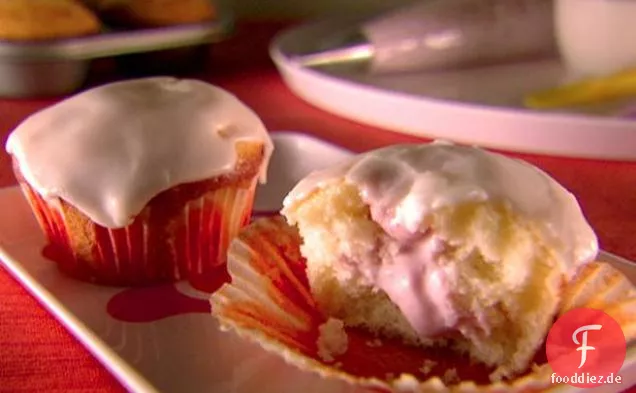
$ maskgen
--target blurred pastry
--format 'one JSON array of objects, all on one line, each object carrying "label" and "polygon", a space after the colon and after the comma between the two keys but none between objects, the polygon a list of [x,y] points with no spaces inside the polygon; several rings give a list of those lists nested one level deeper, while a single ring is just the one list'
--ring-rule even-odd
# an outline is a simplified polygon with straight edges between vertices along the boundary
[{"label": "blurred pastry", "polygon": [[157,282],[187,279],[196,289],[211,290],[225,278],[226,248],[240,228],[249,222],[257,181],[264,181],[273,146],[267,132],[257,115],[230,93],[201,81],[158,77],[113,83],[86,91],[30,116],[10,134],[6,148],[13,158],[15,173],[49,242],[47,256],[56,261],[63,271],[79,279],[110,285],[143,285]]},{"label": "blurred pastry", "polygon": [[107,23],[119,26],[134,28],[159,27],[203,22],[213,20],[216,15],[216,9],[210,0],[85,0]]},{"label": "blurred pastry", "polygon": [[598,251],[597,238],[583,215],[575,197],[545,173],[526,163],[476,148],[440,143],[393,146],[360,155],[338,166],[313,173],[299,183],[286,198],[282,213],[291,225],[296,226],[302,239],[301,252],[307,261],[307,275],[312,294],[322,312],[331,317],[343,320],[346,326],[361,327],[382,337],[399,338],[412,345],[430,346],[447,345],[468,353],[474,359],[495,369],[491,376],[493,380],[514,376],[527,370],[556,316],[564,284],[571,280],[581,266],[594,261]]},{"label": "blurred pastry", "polygon": [[0,0],[0,40],[11,40],[24,41],[58,39],[84,36],[98,33],[101,28],[101,23],[93,13],[82,4],[74,0]]}]

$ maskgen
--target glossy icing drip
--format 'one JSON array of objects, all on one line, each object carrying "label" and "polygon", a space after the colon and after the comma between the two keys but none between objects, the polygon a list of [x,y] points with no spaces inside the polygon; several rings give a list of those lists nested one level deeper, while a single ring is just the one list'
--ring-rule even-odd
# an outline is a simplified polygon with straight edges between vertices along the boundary
[{"label": "glossy icing drip", "polygon": [[198,181],[234,171],[236,159],[235,143],[239,141],[252,141],[264,143],[265,157],[261,167],[260,178],[263,183],[266,179],[266,172],[273,145],[263,124],[256,114],[231,94],[219,88],[198,80],[181,80],[169,77],[154,77],[114,83],[88,90],[32,115],[16,128],[7,140],[6,149],[17,161],[24,178],[45,198],[59,197],[77,208],[99,225],[114,228],[127,226],[150,200],[159,193],[179,184]]}]

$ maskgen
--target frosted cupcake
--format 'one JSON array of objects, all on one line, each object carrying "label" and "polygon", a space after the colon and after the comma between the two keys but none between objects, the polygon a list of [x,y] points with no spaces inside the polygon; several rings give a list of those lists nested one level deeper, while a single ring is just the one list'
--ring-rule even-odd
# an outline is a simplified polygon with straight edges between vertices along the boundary
[{"label": "frosted cupcake", "polygon": [[[461,385],[461,389],[528,390],[548,386],[550,367],[536,357],[556,316],[572,308],[595,304],[626,326],[633,327],[636,321],[629,305],[636,301],[636,292],[627,279],[608,265],[597,263],[598,241],[573,195],[542,171],[526,163],[476,148],[437,143],[433,144],[394,146],[359,155],[337,166],[310,174],[287,195],[281,217],[258,220],[242,232],[229,248],[229,270],[234,280],[212,296],[213,312],[225,327],[232,328],[282,354],[298,366],[351,381],[401,391],[434,391]],[[253,294],[259,288],[266,301]],[[271,279],[255,279],[257,272]],[[584,297],[571,297],[575,293],[592,294]],[[594,304],[597,295],[605,301]]]},{"label": "frosted cupcake", "polygon": [[210,290],[225,274],[226,249],[230,241],[249,220],[257,181],[264,182],[272,147],[267,131],[256,114],[228,92],[200,81],[158,77],[114,83],[89,90],[32,115],[16,128],[9,137],[5,148],[13,157],[15,174],[48,240],[47,255],[57,262],[62,271],[80,279],[108,285],[139,285],[186,279],[197,289]]}]

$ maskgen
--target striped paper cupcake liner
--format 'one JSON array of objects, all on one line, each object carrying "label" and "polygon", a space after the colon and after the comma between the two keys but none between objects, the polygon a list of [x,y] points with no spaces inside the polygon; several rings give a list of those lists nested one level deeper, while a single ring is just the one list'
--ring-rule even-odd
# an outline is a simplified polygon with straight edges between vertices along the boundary
[{"label": "striped paper cupcake liner", "polygon": [[[312,296],[305,270],[305,262],[299,251],[301,240],[295,228],[290,227],[281,216],[257,219],[242,231],[228,249],[228,271],[232,280],[211,296],[212,313],[220,322],[222,329],[232,331],[261,345],[265,349],[281,356],[288,362],[304,370],[317,373],[324,377],[344,380],[357,387],[374,391],[427,392],[505,392],[543,391],[562,387],[551,382],[552,370],[544,358],[533,365],[527,373],[511,380],[491,383],[488,378],[491,370],[445,348],[416,348],[394,340],[377,338],[361,330],[344,327],[341,322],[327,317],[320,312]],[[615,317],[623,327],[628,340],[634,338],[635,308],[636,296],[632,285],[623,275],[604,263],[593,263],[586,268],[568,288],[564,297],[562,312],[579,307],[597,307]]]},{"label": "striped paper cupcake liner", "polygon": [[211,292],[228,278],[225,266],[228,245],[242,227],[250,221],[256,183],[255,179],[246,187],[227,186],[208,192],[197,198],[185,201],[167,225],[157,225],[148,207],[141,212],[129,226],[115,229],[103,227],[88,220],[76,209],[58,199],[46,200],[27,184],[21,183],[22,189],[48,241],[45,251],[45,256],[57,263],[61,271],[78,279],[105,285],[126,286],[148,285],[185,279],[196,289]]}]

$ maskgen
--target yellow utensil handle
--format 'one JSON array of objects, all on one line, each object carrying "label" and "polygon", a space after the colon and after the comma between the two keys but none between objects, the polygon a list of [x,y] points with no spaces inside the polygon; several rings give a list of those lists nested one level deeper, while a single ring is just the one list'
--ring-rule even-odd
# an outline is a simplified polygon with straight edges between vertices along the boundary
[{"label": "yellow utensil handle", "polygon": [[542,91],[527,96],[524,101],[525,106],[534,109],[551,109],[572,106],[599,103],[606,101],[628,97],[636,94],[636,70],[630,70],[606,77],[578,82],[573,84]]}]

